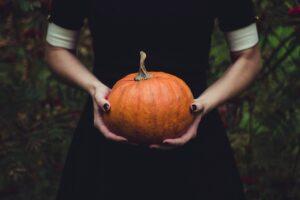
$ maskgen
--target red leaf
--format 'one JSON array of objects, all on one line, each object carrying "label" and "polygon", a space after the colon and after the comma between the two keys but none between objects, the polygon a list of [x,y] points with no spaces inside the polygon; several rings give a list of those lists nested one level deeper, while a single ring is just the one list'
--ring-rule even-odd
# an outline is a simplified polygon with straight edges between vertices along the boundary
[{"label": "red leaf", "polygon": [[295,6],[297,7],[293,7],[288,10],[288,14],[291,16],[300,15],[300,6]]},{"label": "red leaf", "polygon": [[244,184],[250,185],[254,185],[253,184],[257,183],[257,179],[253,177],[247,176],[243,176],[242,175],[241,180]]}]

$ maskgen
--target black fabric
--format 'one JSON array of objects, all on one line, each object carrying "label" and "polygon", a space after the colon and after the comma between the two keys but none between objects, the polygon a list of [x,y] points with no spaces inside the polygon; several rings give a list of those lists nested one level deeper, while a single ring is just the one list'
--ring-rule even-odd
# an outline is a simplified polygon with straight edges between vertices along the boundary
[{"label": "black fabric", "polygon": [[216,17],[218,18],[219,22],[219,26],[222,31],[226,32],[236,30],[243,27],[255,22],[255,15],[254,6],[252,0],[221,0],[217,2],[216,7]]},{"label": "black fabric", "polygon": [[[52,14],[53,22],[63,27],[73,29],[79,29],[82,25],[84,18],[88,18],[89,25],[93,39],[93,45],[95,57],[93,73],[104,83],[110,87],[118,80],[127,74],[137,72],[139,61],[139,51],[144,50],[147,54],[146,66],[149,71],[163,71],[176,75],[186,81],[193,93],[194,97],[198,97],[207,87],[206,80],[211,37],[215,19],[219,19],[222,30],[226,31],[241,27],[249,24],[253,18],[253,9],[250,0],[230,0],[226,1],[216,0],[207,1],[189,0],[184,1],[174,0],[157,1],[129,0],[112,0],[108,1],[96,0],[54,0]],[[232,151],[218,113],[214,110],[205,116],[199,126],[197,138],[180,148],[168,151],[163,151],[117,143],[106,140],[93,125],[92,101],[89,97],[75,132],[68,152],[56,200],[98,199],[109,200],[125,199],[190,200],[202,199],[207,200],[240,200],[244,199],[243,189],[235,163]]]},{"label": "black fabric", "polygon": [[50,12],[50,16],[49,20],[57,25],[67,29],[76,30],[80,29],[82,27],[84,20],[87,16],[89,9],[90,4],[88,0],[52,0],[52,4]]}]

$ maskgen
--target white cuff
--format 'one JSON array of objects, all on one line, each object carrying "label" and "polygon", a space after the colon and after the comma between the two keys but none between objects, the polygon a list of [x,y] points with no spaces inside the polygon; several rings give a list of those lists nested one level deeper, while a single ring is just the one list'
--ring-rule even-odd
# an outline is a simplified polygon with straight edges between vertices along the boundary
[{"label": "white cuff", "polygon": [[46,41],[50,44],[54,46],[61,47],[69,49],[74,49],[76,46],[78,39],[79,34],[79,30],[74,30],[66,29],[57,25],[53,23],[49,23],[47,32]]},{"label": "white cuff", "polygon": [[257,44],[259,40],[258,33],[256,25],[256,23],[253,23],[247,26],[233,31],[227,32],[225,33],[227,42],[231,51],[239,51],[252,47],[256,44]]}]

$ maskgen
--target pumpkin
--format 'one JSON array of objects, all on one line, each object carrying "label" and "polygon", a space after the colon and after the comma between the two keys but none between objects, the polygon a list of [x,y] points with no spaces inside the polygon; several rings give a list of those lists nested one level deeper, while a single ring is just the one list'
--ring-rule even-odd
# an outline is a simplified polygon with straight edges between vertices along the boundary
[{"label": "pumpkin", "polygon": [[171,74],[158,71],[153,71],[147,72],[144,63],[147,56],[142,50],[140,53],[140,68],[138,73],[133,73],[126,76],[116,82],[107,98],[111,106],[111,110],[103,115],[104,122],[111,131],[126,138],[131,142],[143,144],[155,144],[160,143],[167,138],[178,138],[190,126],[194,119],[194,115],[190,112],[190,105],[193,101],[193,95],[190,89],[183,80]]}]

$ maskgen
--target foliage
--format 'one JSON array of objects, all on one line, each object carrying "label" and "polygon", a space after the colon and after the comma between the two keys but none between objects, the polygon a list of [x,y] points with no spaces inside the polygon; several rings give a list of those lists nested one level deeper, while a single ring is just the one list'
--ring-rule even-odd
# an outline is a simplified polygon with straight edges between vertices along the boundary
[{"label": "foliage", "polygon": [[[50,0],[0,0],[0,111],[0,198],[6,200],[26,199],[39,200],[53,199],[57,189],[59,179],[72,134],[79,117],[86,95],[81,91],[62,84],[54,74],[50,72],[43,60],[44,39],[47,23],[47,12]],[[236,157],[246,191],[248,199],[263,200],[300,199],[299,183],[300,127],[300,104],[299,100],[300,82],[300,58],[299,31],[300,15],[287,10],[297,5],[293,0],[254,0],[260,20],[258,22],[264,69],[253,85],[240,96],[223,106],[219,108],[224,124],[227,128],[231,143],[236,153]],[[211,57],[210,82],[218,78],[230,63],[227,47],[221,32],[216,28],[213,38],[213,47],[211,51]],[[91,66],[93,55],[90,50],[91,42],[87,26],[82,31],[78,55],[87,66]]]},{"label": "foliage", "polygon": [[[299,94],[300,88],[300,83],[299,79],[300,73],[300,53],[299,36],[300,14],[296,14],[288,15],[288,8],[296,5],[291,1],[265,1],[261,0],[256,2],[256,10],[259,15],[258,26],[260,34],[260,44],[263,61],[263,70],[251,88],[219,109],[223,117],[223,121],[228,128],[229,135],[232,146],[236,152],[236,156],[247,193],[249,199],[270,199],[274,200],[289,199],[300,199],[299,180],[299,175],[300,135],[300,108]],[[211,55],[213,68],[212,81],[221,75],[224,70],[224,66],[229,65],[229,57],[221,52],[226,52],[226,43],[220,39],[219,33],[216,33],[213,43],[218,48],[213,48]]]}]

